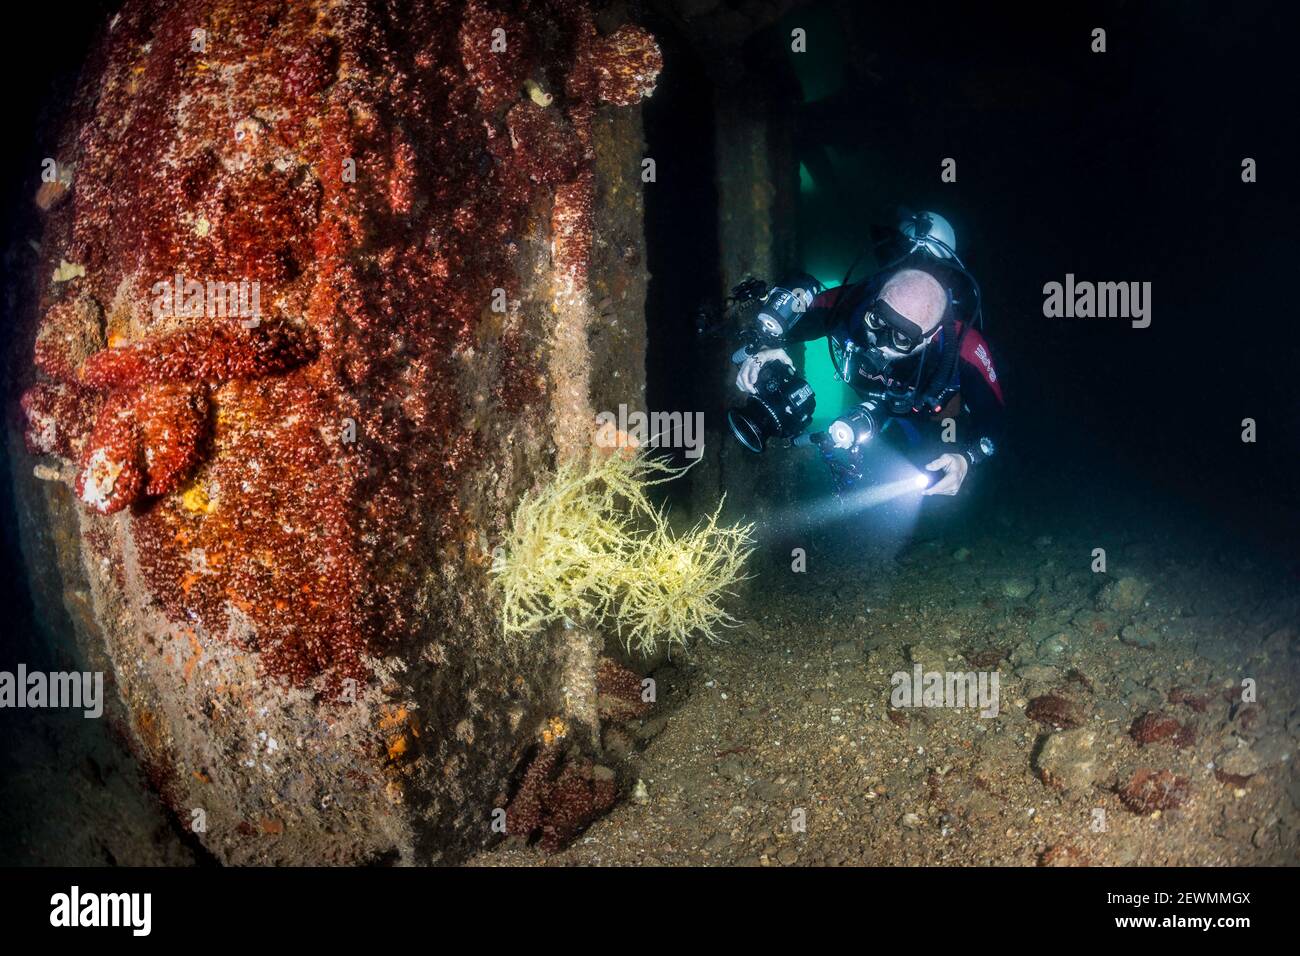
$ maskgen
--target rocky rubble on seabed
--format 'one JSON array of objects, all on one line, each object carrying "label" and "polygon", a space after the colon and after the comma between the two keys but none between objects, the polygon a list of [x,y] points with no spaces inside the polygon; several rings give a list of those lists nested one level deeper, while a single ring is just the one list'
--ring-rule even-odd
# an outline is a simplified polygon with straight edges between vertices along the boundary
[{"label": "rocky rubble on seabed", "polygon": [[[993,865],[1294,865],[1300,861],[1300,781],[1294,763],[1300,728],[1300,645],[1296,580],[1262,558],[1239,556],[1172,532],[1161,536],[1114,533],[1106,574],[1091,571],[1096,532],[1044,534],[1006,522],[986,535],[958,533],[916,544],[882,569],[849,568],[754,581],[739,608],[745,624],[724,644],[701,644],[656,672],[659,706],[613,741],[625,756],[623,800],[556,855],[512,839],[475,858],[478,865],[695,864],[773,866],[887,864]],[[924,671],[998,673],[999,713],[987,719],[971,708],[890,706],[891,676],[919,665]]]}]

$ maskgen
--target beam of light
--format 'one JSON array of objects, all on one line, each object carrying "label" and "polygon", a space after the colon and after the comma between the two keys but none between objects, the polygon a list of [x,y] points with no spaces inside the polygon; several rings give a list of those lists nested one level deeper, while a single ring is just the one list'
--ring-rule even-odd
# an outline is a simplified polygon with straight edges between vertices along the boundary
[{"label": "beam of light", "polygon": [[865,480],[858,486],[845,492],[837,498],[833,496],[828,500],[810,506],[805,519],[817,525],[827,521],[850,519],[869,509],[874,509],[891,502],[895,502],[910,496],[915,497],[914,507],[908,510],[915,511],[920,505],[920,492],[928,483],[928,477],[918,474],[878,484],[866,484]]},{"label": "beam of light", "polygon": [[922,501],[921,491],[928,486],[933,475],[919,470],[894,450],[882,445],[873,451],[874,457],[870,474],[838,497],[829,492],[819,499],[791,505],[773,514],[769,521],[779,527],[803,526],[814,527],[833,522],[840,523],[853,522],[868,512],[886,505],[890,506],[872,519],[872,524],[883,525],[890,534],[905,534],[910,532],[915,523]]}]

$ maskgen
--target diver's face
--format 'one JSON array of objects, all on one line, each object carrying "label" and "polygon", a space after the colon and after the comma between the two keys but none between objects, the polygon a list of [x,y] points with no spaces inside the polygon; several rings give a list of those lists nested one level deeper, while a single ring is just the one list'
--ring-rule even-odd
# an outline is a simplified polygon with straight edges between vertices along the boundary
[{"label": "diver's face", "polygon": [[880,345],[880,353],[886,361],[891,364],[894,362],[912,355],[916,354],[915,351],[909,352],[902,352],[888,345]]},{"label": "diver's face", "polygon": [[878,349],[882,357],[890,362],[914,353],[923,346],[930,333],[914,322],[896,311],[887,303],[880,300],[863,314],[861,331],[869,346]]},{"label": "diver's face", "polygon": [[905,352],[893,346],[889,335],[880,335],[868,330],[866,336],[868,346],[874,349],[878,354],[881,362],[888,364],[919,354],[920,345]]}]

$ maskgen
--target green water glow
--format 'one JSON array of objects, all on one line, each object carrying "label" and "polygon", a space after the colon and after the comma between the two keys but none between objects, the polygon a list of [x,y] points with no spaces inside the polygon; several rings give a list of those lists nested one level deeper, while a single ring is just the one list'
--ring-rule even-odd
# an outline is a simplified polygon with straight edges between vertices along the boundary
[{"label": "green water glow", "polygon": [[[823,429],[847,407],[856,402],[855,395],[837,376],[825,338],[806,343],[800,370],[816,394],[816,408],[813,423],[810,427],[814,430]],[[807,271],[829,288],[837,286],[843,274],[842,267],[838,277],[828,281],[827,277],[835,271],[830,267],[820,267],[815,263],[808,266]]]}]

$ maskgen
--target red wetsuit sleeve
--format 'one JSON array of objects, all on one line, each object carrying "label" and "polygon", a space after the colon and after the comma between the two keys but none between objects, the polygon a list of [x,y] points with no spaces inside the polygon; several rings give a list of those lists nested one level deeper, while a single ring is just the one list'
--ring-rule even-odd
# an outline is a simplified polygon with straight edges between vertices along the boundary
[{"label": "red wetsuit sleeve", "polygon": [[[960,358],[965,366],[969,366],[971,371],[981,379],[1000,405],[1005,405],[1002,389],[989,347],[982,335],[977,329],[971,328],[966,330],[963,338]],[[963,368],[962,383],[964,392],[968,377],[967,369]]]},{"label": "red wetsuit sleeve", "polygon": [[843,288],[838,286],[833,288],[825,290],[816,296],[813,300],[810,308],[830,308],[835,305]]},{"label": "red wetsuit sleeve", "polygon": [[[837,317],[835,308],[845,287],[835,287],[818,294],[800,318],[788,331],[785,340],[789,343],[807,342],[827,336],[831,332],[834,321]],[[853,299],[847,299],[846,305],[852,305]],[[858,288],[851,285],[850,289]]]},{"label": "red wetsuit sleeve", "polygon": [[1005,402],[1001,382],[988,345],[978,330],[972,328],[967,330],[962,342],[959,367],[962,401],[969,413],[969,424],[960,429],[969,440],[963,443],[964,449],[972,449],[983,438],[991,439],[996,450],[1003,447],[1005,411]]}]

